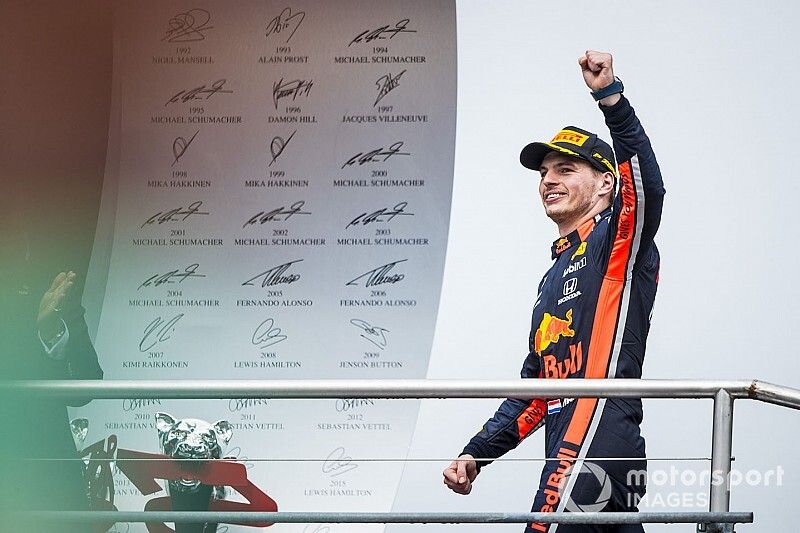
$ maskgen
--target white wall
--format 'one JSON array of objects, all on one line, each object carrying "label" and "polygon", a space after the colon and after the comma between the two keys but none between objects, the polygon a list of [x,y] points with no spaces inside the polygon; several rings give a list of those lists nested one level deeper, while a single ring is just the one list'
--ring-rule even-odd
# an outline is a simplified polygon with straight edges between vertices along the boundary
[{"label": "white wall", "polygon": [[[758,3],[738,0],[734,2],[482,2],[458,2],[459,60],[459,95],[454,198],[443,292],[429,378],[507,379],[516,377],[524,357],[536,284],[549,264],[549,245],[556,236],[555,227],[544,215],[536,191],[538,176],[518,165],[519,149],[529,141],[547,139],[565,124],[581,125],[608,137],[601,117],[583,83],[576,59],[587,48],[614,52],[616,72],[625,82],[626,92],[651,137],[666,183],[667,195],[658,242],[662,257],[661,279],[644,372],[646,378],[757,378],[800,388],[796,349],[797,289],[791,277],[799,267],[795,241],[800,222],[793,211],[800,189],[796,157],[800,113],[795,99],[800,80],[793,29],[800,20],[800,8],[793,2]],[[755,525],[736,528],[742,531],[788,531],[800,482],[800,460],[795,450],[800,413],[765,404],[737,401],[734,431],[734,467],[742,471],[783,468],[782,486],[734,487],[731,510],[755,511]],[[398,493],[395,510],[466,511],[528,511],[542,462],[507,462],[486,468],[469,497],[454,496],[441,483],[442,462],[411,462]],[[650,457],[710,456],[711,401],[646,401],[643,429]],[[445,458],[457,453],[499,402],[450,400],[424,403],[410,458]],[[539,431],[510,456],[516,459],[543,456],[543,433]],[[708,463],[651,462],[650,468],[702,470]],[[700,486],[666,486],[652,492],[678,492],[697,501]],[[649,526],[647,531],[694,531],[694,526]],[[493,526],[490,530],[517,531],[520,526]],[[708,510],[702,506],[678,509],[661,506],[659,510]],[[487,527],[465,526],[458,531],[488,531]],[[390,525],[389,532],[408,528]]]}]

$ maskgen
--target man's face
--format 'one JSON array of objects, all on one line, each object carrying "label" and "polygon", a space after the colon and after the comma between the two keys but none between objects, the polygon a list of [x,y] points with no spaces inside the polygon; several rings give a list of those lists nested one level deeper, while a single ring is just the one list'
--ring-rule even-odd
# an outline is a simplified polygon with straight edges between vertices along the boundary
[{"label": "man's face", "polygon": [[589,163],[578,158],[555,152],[550,152],[545,157],[540,168],[541,180],[539,186],[539,191],[547,216],[557,224],[561,224],[580,221],[597,206],[602,202],[604,207],[609,201],[610,191],[613,186],[613,176],[609,173],[604,174],[595,170]]}]

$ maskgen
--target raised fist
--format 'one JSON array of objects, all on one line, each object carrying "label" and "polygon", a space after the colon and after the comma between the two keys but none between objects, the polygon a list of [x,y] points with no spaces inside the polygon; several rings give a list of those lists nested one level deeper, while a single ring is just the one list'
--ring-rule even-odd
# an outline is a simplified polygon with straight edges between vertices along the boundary
[{"label": "raised fist", "polygon": [[597,91],[606,87],[614,82],[614,74],[612,65],[613,61],[612,55],[608,53],[588,50],[578,60],[585,82],[592,92]]}]

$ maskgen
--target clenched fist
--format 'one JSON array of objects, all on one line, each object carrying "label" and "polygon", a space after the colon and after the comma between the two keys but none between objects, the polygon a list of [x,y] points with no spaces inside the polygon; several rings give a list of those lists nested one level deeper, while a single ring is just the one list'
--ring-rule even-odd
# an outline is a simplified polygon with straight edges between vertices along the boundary
[{"label": "clenched fist", "polygon": [[465,495],[470,493],[472,489],[472,483],[478,474],[476,462],[473,456],[465,454],[453,461],[443,472],[444,480],[444,484],[456,493]]},{"label": "clenched fist", "polygon": [[612,55],[608,53],[587,50],[585,54],[578,59],[586,85],[594,92],[604,88],[614,82],[614,74],[612,65],[613,61]]}]

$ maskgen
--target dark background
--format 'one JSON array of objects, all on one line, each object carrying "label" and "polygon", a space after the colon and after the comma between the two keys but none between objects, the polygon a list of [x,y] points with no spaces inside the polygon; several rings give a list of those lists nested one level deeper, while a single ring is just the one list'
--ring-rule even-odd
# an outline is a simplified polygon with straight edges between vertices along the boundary
[{"label": "dark background", "polygon": [[83,289],[96,225],[105,163],[111,92],[112,57],[112,3],[103,0],[71,1],[39,1],[3,0],[0,4],[0,115],[2,122],[0,129],[0,205],[5,219],[26,228],[31,246],[31,265],[39,271],[37,277],[49,277],[61,270],[73,269],[79,276],[72,295],[79,299]]}]

